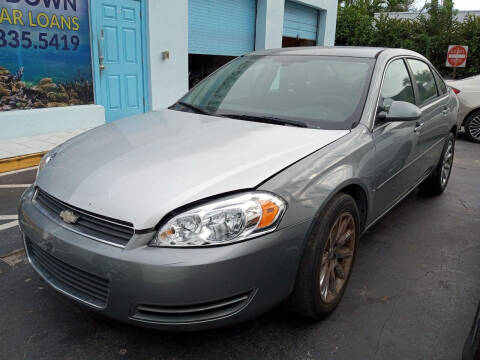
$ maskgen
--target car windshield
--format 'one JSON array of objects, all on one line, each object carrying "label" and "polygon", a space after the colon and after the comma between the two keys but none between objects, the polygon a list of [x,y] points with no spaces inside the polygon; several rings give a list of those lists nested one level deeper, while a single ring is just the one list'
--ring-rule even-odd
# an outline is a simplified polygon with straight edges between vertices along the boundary
[{"label": "car windshield", "polygon": [[212,115],[223,116],[253,121],[263,121],[325,129],[351,129],[359,120],[363,109],[374,62],[372,59],[345,57],[284,55],[274,56],[244,56],[236,59],[221,68],[196,86],[171,108],[186,111],[192,111]]}]

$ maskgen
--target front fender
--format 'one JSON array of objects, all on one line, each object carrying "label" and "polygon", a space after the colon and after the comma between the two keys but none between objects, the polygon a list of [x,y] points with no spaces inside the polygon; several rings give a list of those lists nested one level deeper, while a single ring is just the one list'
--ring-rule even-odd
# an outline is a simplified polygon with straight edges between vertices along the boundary
[{"label": "front fender", "polygon": [[332,143],[294,164],[261,185],[258,189],[270,191],[283,197],[288,202],[288,208],[281,223],[280,228],[287,227],[305,221],[310,221],[317,216],[332,197],[347,186],[355,184],[360,186],[364,191],[367,198],[368,209],[372,208],[373,168],[374,145],[370,133],[366,127],[359,125],[351,133]]}]

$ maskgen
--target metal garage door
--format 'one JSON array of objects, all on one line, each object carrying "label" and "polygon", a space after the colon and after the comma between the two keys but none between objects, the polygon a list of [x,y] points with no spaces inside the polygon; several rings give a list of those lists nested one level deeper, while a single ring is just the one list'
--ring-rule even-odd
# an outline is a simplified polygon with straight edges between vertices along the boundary
[{"label": "metal garage door", "polygon": [[306,6],[287,0],[285,3],[285,9],[283,33],[285,37],[297,38],[316,41],[317,39],[318,22],[319,14],[318,10],[310,7]]},{"label": "metal garage door", "polygon": [[226,55],[233,56],[237,56],[254,50],[255,40],[256,6],[258,0],[189,0],[188,10],[189,22],[189,53],[194,54]]}]

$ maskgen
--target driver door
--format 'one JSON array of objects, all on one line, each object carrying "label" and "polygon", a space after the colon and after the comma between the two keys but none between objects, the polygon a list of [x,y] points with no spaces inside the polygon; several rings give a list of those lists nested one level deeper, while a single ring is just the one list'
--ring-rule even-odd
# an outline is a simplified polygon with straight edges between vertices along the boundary
[{"label": "driver door", "polygon": [[[374,209],[375,217],[379,216],[393,205],[415,184],[421,175],[421,170],[417,163],[415,156],[419,138],[415,131],[416,121],[404,121],[388,122],[376,120],[372,135],[376,149],[375,159],[376,167],[373,179],[375,192],[374,199]],[[403,59],[397,59],[387,65],[381,91],[377,112],[388,111],[392,101],[403,101],[415,104],[414,90],[410,76],[405,63]]]}]

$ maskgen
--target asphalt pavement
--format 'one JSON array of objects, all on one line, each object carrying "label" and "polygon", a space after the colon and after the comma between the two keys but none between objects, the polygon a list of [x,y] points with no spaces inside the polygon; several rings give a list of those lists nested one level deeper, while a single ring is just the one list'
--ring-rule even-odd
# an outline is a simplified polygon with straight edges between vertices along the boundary
[{"label": "asphalt pavement", "polygon": [[252,321],[228,328],[192,333],[171,333],[141,328],[108,319],[56,293],[40,280],[25,260],[19,229],[15,222],[18,199],[27,184],[34,182],[35,170],[0,177],[0,359],[223,359],[460,359],[463,344],[470,328],[480,296],[480,145],[459,138],[457,144],[453,173],[447,191],[439,198],[425,198],[415,192],[403,201],[363,237],[352,277],[343,300],[335,313],[320,323],[313,323],[300,319],[280,306]]}]

